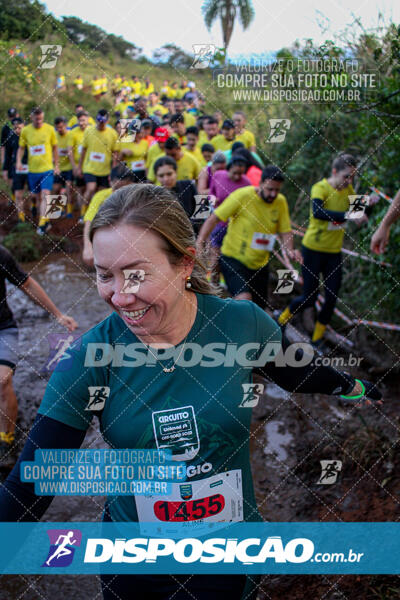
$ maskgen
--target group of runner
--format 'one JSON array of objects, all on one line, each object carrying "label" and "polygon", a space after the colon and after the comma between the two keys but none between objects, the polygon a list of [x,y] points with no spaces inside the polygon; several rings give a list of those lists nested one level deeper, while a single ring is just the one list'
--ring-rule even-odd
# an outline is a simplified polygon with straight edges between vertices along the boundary
[{"label": "group of runner", "polygon": [[[83,225],[83,261],[96,268],[98,292],[113,311],[109,317],[81,337],[80,345],[72,344],[73,369],[55,371],[19,461],[0,492],[0,521],[40,519],[52,499],[34,495],[32,485],[20,481],[19,464],[33,459],[36,448],[79,448],[93,416],[98,415],[105,440],[115,448],[170,447],[174,457],[199,471],[190,481],[194,498],[203,503],[203,496],[214,501],[214,509],[203,515],[205,521],[260,520],[252,487],[249,457],[250,410],[258,396],[252,380],[253,371],[291,392],[341,394],[352,401],[381,402],[381,392],[371,383],[329,367],[309,363],[305,368],[279,367],[268,357],[263,365],[259,362],[268,343],[285,345],[284,328],[294,315],[315,302],[321,272],[324,278],[325,301],[318,315],[311,341],[318,353],[339,292],[342,264],[341,253],[347,220],[353,219],[351,198],[358,161],[344,152],[333,159],[331,173],[311,187],[310,219],[301,250],[295,249],[288,202],[283,192],[285,176],[276,165],[265,165],[258,154],[254,134],[246,128],[246,115],[240,110],[224,120],[220,114],[196,114],[190,110],[191,99],[167,98],[162,104],[168,112],[158,115],[153,90],[124,107],[119,97],[112,114],[101,108],[93,120],[80,104],[71,120],[59,116],[51,126],[40,108],[33,110],[30,124],[26,126],[14,108],[9,110],[10,123],[2,131],[3,176],[12,188],[20,221],[35,219],[24,205],[24,189],[27,184],[39,210],[38,234],[47,235],[56,207],[62,217],[73,217],[76,202]],[[17,405],[11,377],[17,364],[16,324],[6,302],[5,279],[13,282],[56,317],[71,332],[78,324],[57,309],[39,285],[20,268],[7,250],[1,249],[0,296],[6,311],[0,319],[0,421],[0,450],[5,462],[13,447]],[[152,577],[159,598],[240,598],[251,587],[245,576],[185,577]],[[273,319],[263,310],[270,307],[268,296],[269,261],[277,238],[290,261],[302,265],[304,291]],[[258,368],[244,367],[231,358],[222,369],[205,369],[202,362],[186,366],[185,345],[227,344],[238,346],[259,344],[252,356]],[[139,344],[154,359],[148,369],[134,369],[125,361],[122,366],[89,367],[85,359],[88,343]],[[156,511],[157,498],[117,497],[108,500],[103,520],[165,522]],[[145,576],[102,576],[103,598],[130,598],[132,586],[138,594],[147,594],[149,581]],[[168,503],[167,520],[197,520],[190,515],[178,484],[173,484]],[[373,240],[375,250],[385,250],[391,225],[398,216],[400,193]],[[184,413],[188,429],[179,440],[157,428],[157,417],[173,415],[178,429]],[[100,408],[93,408],[88,389],[110,389]],[[242,302],[217,297],[215,286],[222,274],[229,295]],[[135,286],[127,291],[126,271],[135,268]],[[210,464],[211,474],[200,471],[203,464]],[[358,220],[360,227],[367,217],[363,209]],[[207,274],[202,258],[208,261],[211,278]],[[217,483],[220,502],[212,490]]]}]

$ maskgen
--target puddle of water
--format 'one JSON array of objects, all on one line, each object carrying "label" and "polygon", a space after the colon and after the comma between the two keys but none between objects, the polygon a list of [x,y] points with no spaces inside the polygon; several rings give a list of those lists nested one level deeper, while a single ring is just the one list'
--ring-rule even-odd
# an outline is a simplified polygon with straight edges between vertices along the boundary
[{"label": "puddle of water", "polygon": [[277,385],[272,383],[270,383],[266,385],[264,393],[271,398],[275,400],[284,400],[288,398],[289,392],[286,391],[281,388]]},{"label": "puddle of water", "polygon": [[265,426],[265,431],[267,440],[267,444],[264,449],[264,454],[273,454],[279,461],[283,462],[287,459],[288,455],[285,447],[293,440],[293,435],[287,432],[283,434],[284,426],[282,422],[278,421],[269,421]]}]

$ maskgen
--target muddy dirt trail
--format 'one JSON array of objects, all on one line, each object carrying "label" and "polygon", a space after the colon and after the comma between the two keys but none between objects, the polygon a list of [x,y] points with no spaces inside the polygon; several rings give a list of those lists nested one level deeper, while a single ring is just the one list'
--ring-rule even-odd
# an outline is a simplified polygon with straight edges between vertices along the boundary
[{"label": "muddy dirt trail", "polygon": [[[383,406],[360,410],[337,399],[320,395],[307,396],[299,394],[290,395],[271,383],[266,386],[264,397],[253,411],[251,438],[252,466],[257,500],[264,519],[271,521],[397,521],[399,517],[400,493],[398,440],[399,430],[398,391],[394,382],[384,387],[385,401]],[[49,359],[49,334],[65,332],[45,312],[16,290],[10,303],[18,320],[22,360],[17,369],[14,381],[19,403],[18,431],[23,439],[33,420],[42,397],[49,375],[44,369]],[[79,255],[60,255],[32,264],[23,265],[41,284],[59,308],[69,313],[78,321],[80,335],[109,314],[109,309],[97,294],[93,275],[82,266]],[[315,600],[393,598],[400,598],[400,578],[392,576],[274,576],[263,577],[259,600],[299,599],[311,595]],[[60,596],[77,600],[101,600],[100,586],[96,576],[27,576],[0,576],[0,600],[52,600]],[[100,521],[103,505],[103,497],[57,497],[44,516],[44,521]],[[318,484],[321,474],[320,460],[341,460],[342,466],[335,483],[331,485]],[[95,420],[85,439],[84,447],[104,447]],[[364,375],[359,369],[352,374]]]}]

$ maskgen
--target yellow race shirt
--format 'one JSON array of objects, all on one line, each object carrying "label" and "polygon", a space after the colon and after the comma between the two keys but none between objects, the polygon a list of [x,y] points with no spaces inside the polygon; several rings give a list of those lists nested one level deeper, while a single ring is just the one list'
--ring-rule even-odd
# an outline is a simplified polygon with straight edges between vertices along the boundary
[{"label": "yellow race shirt", "polygon": [[112,81],[111,86],[114,91],[120,91],[121,87],[122,78],[120,77],[116,78],[115,77]]},{"label": "yellow race shirt", "polygon": [[57,145],[56,133],[54,129],[51,125],[44,123],[39,129],[30,124],[23,128],[19,140],[19,147],[28,148],[28,168],[30,173],[42,173],[54,169],[52,148]]},{"label": "yellow race shirt", "polygon": [[132,155],[120,157],[125,162],[128,168],[134,171],[137,170],[145,170],[146,166],[146,160],[148,149],[148,144],[146,139],[143,139],[138,142],[125,142],[121,140],[117,140],[117,150],[120,152],[125,149],[132,151]]},{"label": "yellow race shirt", "polygon": [[136,96],[140,96],[142,89],[142,85],[140,81],[135,82],[131,80],[129,88],[130,87],[131,87],[133,95]]},{"label": "yellow race shirt", "polygon": [[152,106],[149,105],[147,109],[149,115],[153,115],[156,111],[159,111],[160,114],[163,115],[168,113],[168,109],[163,106],[162,104],[158,103],[156,105]]},{"label": "yellow race shirt", "polygon": [[289,211],[285,195],[279,194],[271,204],[265,202],[257,193],[253,186],[246,186],[231,193],[213,213],[223,221],[229,220],[228,228],[221,249],[222,254],[236,259],[250,269],[258,269],[267,264],[277,233],[286,233],[291,231]]},{"label": "yellow race shirt", "polygon": [[106,77],[100,79],[100,89],[101,93],[106,93],[108,90],[108,81]]},{"label": "yellow race shirt", "polygon": [[132,105],[132,102],[130,101],[121,101],[121,102],[117,104],[114,108],[114,110],[120,112],[121,116],[121,117],[126,118],[127,116],[127,107]]},{"label": "yellow race shirt", "polygon": [[78,87],[76,88],[81,89],[83,85],[83,79],[78,77],[79,78],[74,79],[73,84],[74,82],[75,87]]},{"label": "yellow race shirt", "polygon": [[[82,130],[80,127],[76,127],[69,132],[69,146],[72,147],[73,154],[76,165],[78,165],[80,156],[82,149],[83,136],[86,130]],[[86,165],[86,159],[85,162]],[[83,169],[84,170],[84,164]]]},{"label": "yellow race shirt", "polygon": [[70,144],[70,138],[69,136],[70,132],[68,132],[64,135],[60,135],[56,130],[56,135],[58,150],[60,171],[68,171],[72,169],[72,166],[69,159],[68,154],[68,147]]},{"label": "yellow race shirt", "polygon": [[118,136],[115,130],[107,127],[105,130],[101,131],[96,127],[90,127],[85,130],[82,142],[82,147],[86,148],[85,167],[84,172],[97,176],[106,176],[110,174],[111,170],[111,164],[112,152],[116,149]]},{"label": "yellow race shirt", "polygon": [[312,199],[321,199],[323,202],[323,208],[334,211],[347,212],[350,203],[348,196],[355,194],[352,184],[341,190],[336,190],[329,184],[326,178],[325,178],[313,186],[311,192],[311,198],[310,221],[307,230],[303,239],[303,245],[312,250],[331,253],[339,253],[342,247],[344,235],[344,223],[338,224],[328,221],[317,219],[313,216],[312,203]]},{"label": "yellow race shirt", "polygon": [[210,142],[213,146],[215,150],[223,151],[230,150],[235,140],[229,141],[221,134],[220,134],[213,137]]},{"label": "yellow race shirt", "polygon": [[[201,167],[197,160],[190,155],[184,152],[182,158],[177,161],[177,180],[197,180],[199,174],[201,170]],[[165,156],[165,152],[162,152],[152,163],[148,170],[147,177],[148,180],[154,182],[159,183],[156,179],[154,171],[154,165],[157,159],[161,156]]]},{"label": "yellow race shirt", "polygon": [[112,188],[106,188],[95,193],[91,200],[86,212],[84,216],[84,222],[88,221],[92,221],[97,213],[100,207],[105,201],[112,193]]},{"label": "yellow race shirt", "polygon": [[148,150],[146,161],[146,167],[148,170],[152,166],[156,159],[160,157],[161,155],[165,155],[165,153],[161,148],[158,143],[156,143],[151,146]]},{"label": "yellow race shirt", "polygon": [[185,127],[187,128],[192,126],[196,126],[196,117],[192,114],[184,111],[183,114]]},{"label": "yellow race shirt", "polygon": [[204,158],[198,146],[196,146],[194,150],[190,151],[189,149],[185,148],[185,152],[189,155],[196,159],[199,163],[201,167],[203,167],[207,165],[207,163]]},{"label": "yellow race shirt", "polygon": [[150,93],[154,92],[154,86],[151,82],[147,88],[144,84],[141,87],[141,95],[148,97]]},{"label": "yellow race shirt", "polygon": [[243,143],[247,149],[250,149],[252,146],[256,146],[256,143],[254,134],[248,130],[244,129],[241,134],[237,135],[236,136],[234,141],[239,141]]},{"label": "yellow race shirt", "polygon": [[206,133],[204,130],[200,130],[199,132],[199,136],[197,146],[198,146],[200,150],[203,144],[210,143],[211,145],[211,141],[209,141]]}]

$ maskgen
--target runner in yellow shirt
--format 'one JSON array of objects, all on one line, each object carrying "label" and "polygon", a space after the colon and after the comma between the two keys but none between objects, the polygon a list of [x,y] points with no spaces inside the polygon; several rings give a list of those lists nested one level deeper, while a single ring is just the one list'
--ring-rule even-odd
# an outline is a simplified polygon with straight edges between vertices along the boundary
[{"label": "runner in yellow shirt", "polygon": [[98,101],[100,100],[101,95],[101,91],[102,81],[96,73],[90,83],[92,96]]},{"label": "runner in yellow shirt", "polygon": [[123,164],[133,175],[132,181],[139,183],[146,181],[146,161],[148,149],[148,143],[146,139],[144,139],[144,134],[140,131],[133,133],[128,125],[126,133],[122,132],[121,138],[117,141],[118,158],[119,164]]},{"label": "runner in yellow shirt", "polygon": [[[79,208],[81,208],[83,204],[83,197],[86,185],[83,177],[79,177],[78,172],[79,162],[82,146],[84,133],[88,126],[89,115],[86,111],[82,111],[77,114],[78,126],[73,128],[69,133],[68,155],[72,168],[74,179],[74,185],[72,190],[73,194],[78,200]],[[72,215],[75,198],[71,198],[71,207],[68,207],[67,216]],[[85,170],[85,165],[83,165],[83,170]]]},{"label": "runner in yellow shirt", "polygon": [[231,193],[213,212],[200,230],[197,242],[199,252],[204,252],[204,244],[219,221],[229,221],[228,228],[222,244],[219,265],[225,279],[229,292],[237,299],[251,300],[263,308],[268,304],[268,262],[277,234],[291,259],[301,261],[301,253],[294,249],[288,206],[285,196],[280,192],[284,177],[279,168],[272,165],[264,168],[259,189],[251,186],[241,188]]},{"label": "runner in yellow shirt", "polygon": [[[77,104],[75,107],[75,115],[69,119],[69,120],[67,124],[68,129],[72,129],[78,126],[78,114],[82,112],[86,112],[82,104]],[[92,117],[88,115],[88,124],[91,125],[95,125],[95,121]]]},{"label": "runner in yellow shirt", "polygon": [[135,97],[139,97],[141,93],[142,89],[142,85],[137,75],[132,75],[132,79],[130,83],[130,88],[131,86],[133,96]]},{"label": "runner in yellow shirt", "polygon": [[72,166],[69,159],[68,148],[70,144],[70,133],[67,128],[67,123],[65,117],[57,117],[54,122],[56,132],[59,160],[60,174],[54,176],[53,193],[67,196],[65,208],[68,217],[72,217],[72,185],[73,177]]},{"label": "runner in yellow shirt", "polygon": [[82,90],[83,88],[83,79],[80,74],[74,79],[73,83],[75,88],[79,90]]},{"label": "runner in yellow shirt", "polygon": [[233,121],[227,119],[223,122],[221,130],[221,134],[217,135],[210,140],[210,142],[216,150],[225,151],[230,150],[235,140],[235,127]]},{"label": "runner in yellow shirt", "polygon": [[186,146],[186,127],[184,121],[184,117],[182,113],[177,113],[172,115],[169,121],[169,123],[173,132],[172,137],[177,138],[181,146]]},{"label": "runner in yellow shirt", "polygon": [[141,94],[142,96],[147,97],[153,92],[154,92],[154,87],[153,83],[151,83],[149,79],[145,79],[145,81],[143,85],[142,84]]},{"label": "runner in yellow shirt", "polygon": [[207,162],[204,157],[201,150],[198,146],[199,131],[198,128],[193,126],[186,129],[186,145],[185,149],[186,153],[192,156],[197,160],[202,168],[206,166]]},{"label": "runner in yellow shirt", "polygon": [[117,95],[121,88],[121,85],[122,79],[118,73],[117,72],[111,82],[111,87],[112,93],[114,96]]},{"label": "runner in yellow shirt", "polygon": [[30,191],[36,198],[39,208],[39,223],[37,231],[38,235],[44,235],[51,227],[49,220],[46,216],[48,201],[48,197],[51,193],[53,185],[54,174],[59,174],[59,167],[56,135],[54,128],[50,125],[44,122],[44,114],[42,109],[37,108],[32,111],[31,116],[32,123],[23,128],[19,140],[19,147],[17,152],[16,167],[16,171],[22,171],[22,160],[26,147],[28,150],[28,183]]},{"label": "runner in yellow shirt", "polygon": [[107,77],[105,73],[104,72],[102,76],[100,79],[100,92],[101,96],[103,96],[107,93],[108,89],[108,81]]},{"label": "runner in yellow shirt", "polygon": [[128,100],[126,95],[124,95],[118,104],[115,105],[114,110],[114,111],[119,112],[121,117],[123,118],[127,118],[129,116],[128,115],[127,111],[128,107],[132,105],[132,101]]},{"label": "runner in yellow shirt", "polygon": [[[167,128],[163,127],[160,127],[155,129],[154,135],[156,143],[151,146],[148,150],[146,161],[147,179],[149,179],[149,174],[150,176],[152,171],[151,169],[155,162],[157,158],[165,155],[165,143],[170,136]],[[153,177],[152,181],[155,181],[155,176],[153,170]]]},{"label": "runner in yellow shirt", "polygon": [[252,152],[256,152],[256,143],[254,134],[245,128],[246,121],[246,117],[244,112],[240,111],[236,111],[233,115],[233,121],[235,126],[235,130],[236,136],[235,141],[241,141],[248,150]]},{"label": "runner in yellow shirt", "polygon": [[[97,123],[95,127],[89,127],[84,134],[82,144],[82,150],[79,161],[78,172],[79,177],[84,177],[86,183],[86,187],[84,195],[84,203],[81,209],[81,216],[83,216],[92,197],[97,188],[104,188],[109,187],[109,177],[111,170],[111,160],[113,168],[116,165],[117,157],[116,149],[118,136],[115,130],[107,126],[109,117],[108,112],[104,109],[100,109],[96,118]],[[86,166],[83,172],[83,165]]]},{"label": "runner in yellow shirt", "polygon": [[163,106],[163,105],[159,103],[159,97],[157,93],[158,92],[151,92],[149,95],[149,102],[147,108],[147,110],[150,116],[151,115],[155,114],[160,117],[161,117],[169,111]]},{"label": "runner in yellow shirt", "polygon": [[174,104],[175,114],[178,113],[183,115],[186,128],[187,127],[192,126],[196,126],[196,119],[194,115],[186,112],[184,102],[180,99],[175,99]]},{"label": "runner in yellow shirt", "polygon": [[171,157],[177,162],[177,176],[178,180],[184,180],[188,179],[197,181],[201,168],[199,162],[189,154],[183,152],[178,140],[171,136],[165,143],[165,151],[166,155]]},{"label": "runner in yellow shirt", "polygon": [[[333,160],[331,174],[328,179],[323,179],[314,185],[311,190],[310,221],[302,243],[303,265],[303,295],[293,299],[289,306],[278,316],[279,325],[283,326],[296,314],[306,308],[314,305],[318,295],[320,272],[324,280],[325,298],[324,303],[318,315],[312,338],[312,343],[318,351],[324,352],[323,336],[327,325],[330,321],[335,307],[341,283],[342,263],[341,251],[343,242],[347,217],[346,213],[349,209],[350,204],[349,197],[354,194],[352,182],[356,172],[357,162],[355,158],[348,154],[341,154]],[[363,222],[365,216],[362,211],[360,217],[356,222]]]}]

